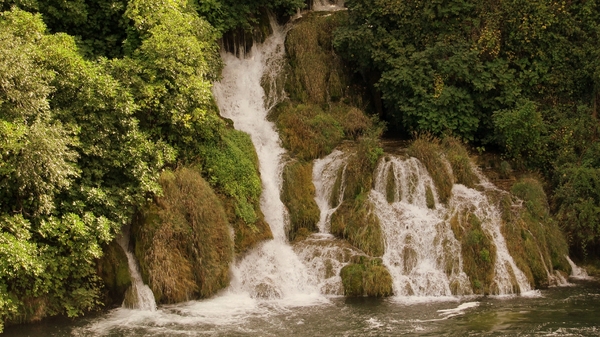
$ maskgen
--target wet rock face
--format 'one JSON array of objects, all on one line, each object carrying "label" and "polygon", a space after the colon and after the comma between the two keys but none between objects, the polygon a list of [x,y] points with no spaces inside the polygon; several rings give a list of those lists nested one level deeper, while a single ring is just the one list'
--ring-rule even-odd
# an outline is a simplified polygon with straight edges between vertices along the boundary
[{"label": "wet rock face", "polygon": [[113,307],[121,305],[125,297],[125,293],[131,285],[131,277],[128,268],[127,256],[115,239],[103,248],[104,254],[97,262],[97,272],[104,284],[103,293],[103,302],[106,307]]}]

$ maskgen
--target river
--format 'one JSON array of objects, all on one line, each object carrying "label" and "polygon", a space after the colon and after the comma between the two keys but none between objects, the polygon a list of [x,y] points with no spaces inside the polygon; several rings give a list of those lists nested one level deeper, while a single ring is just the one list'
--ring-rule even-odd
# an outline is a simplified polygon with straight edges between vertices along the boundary
[{"label": "river", "polygon": [[244,301],[223,296],[211,300],[190,302],[173,306],[162,306],[155,312],[146,312],[121,308],[80,319],[52,319],[36,324],[7,327],[4,335],[13,337],[38,336],[253,336],[398,336],[402,335],[435,336],[600,336],[600,283],[596,281],[575,281],[574,286],[556,287],[539,291],[535,297],[465,297],[452,300],[411,302],[409,298],[391,298],[385,299],[330,297],[321,304],[303,305],[301,300],[297,306],[258,301],[251,299]]}]

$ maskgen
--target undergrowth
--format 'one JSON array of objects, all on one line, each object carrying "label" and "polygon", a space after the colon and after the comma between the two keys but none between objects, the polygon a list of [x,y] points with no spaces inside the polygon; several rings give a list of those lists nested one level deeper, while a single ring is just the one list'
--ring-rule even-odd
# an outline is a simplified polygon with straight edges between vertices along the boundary
[{"label": "undergrowth", "polygon": [[234,227],[236,253],[241,253],[252,247],[257,243],[266,239],[272,238],[272,234],[260,209],[260,197],[262,189],[258,166],[258,157],[248,134],[229,128],[223,128],[220,136],[210,141],[205,142],[200,150],[201,168],[203,175],[214,189],[224,205],[228,221]]}]

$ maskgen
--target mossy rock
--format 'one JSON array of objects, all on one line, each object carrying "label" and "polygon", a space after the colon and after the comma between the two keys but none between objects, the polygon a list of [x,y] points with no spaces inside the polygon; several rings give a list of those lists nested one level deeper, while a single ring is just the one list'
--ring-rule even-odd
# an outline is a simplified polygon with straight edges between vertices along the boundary
[{"label": "mossy rock", "polygon": [[333,151],[334,148],[341,142],[344,137],[344,130],[339,120],[333,115],[324,111],[322,108],[314,104],[282,104],[277,107],[277,118],[276,123],[280,132],[283,145],[287,149],[298,159],[307,161],[325,156]]},{"label": "mossy rock", "polygon": [[516,264],[525,274],[531,284],[538,288],[545,288],[549,286],[548,273],[557,269],[569,275],[571,268],[565,257],[568,253],[568,247],[566,240],[557,223],[550,215],[546,196],[539,180],[532,177],[525,177],[515,183],[511,189],[515,196],[523,200],[523,207],[513,203],[511,199],[505,196],[498,204],[501,209],[511,208],[511,212],[503,211],[503,221],[502,232],[506,240],[508,249]]},{"label": "mossy rock", "polygon": [[481,220],[474,214],[465,209],[464,211],[455,213],[450,220],[451,227],[455,236],[461,243],[461,253],[463,260],[463,269],[469,278],[474,293],[487,295],[496,293],[492,287],[494,279],[496,256],[496,248],[488,234],[484,232],[481,226]]},{"label": "mossy rock", "polygon": [[393,283],[391,275],[385,266],[384,267],[380,258],[370,258],[362,256],[344,267],[340,272],[345,296],[352,297],[366,296],[371,297],[386,297],[393,295]]},{"label": "mossy rock", "polygon": [[443,151],[441,147],[438,139],[427,135],[422,135],[411,143],[408,149],[408,154],[418,159],[425,166],[435,185],[440,202],[446,204],[450,199],[452,192],[452,187],[454,183],[454,178],[448,170],[442,156]]},{"label": "mossy rock", "polygon": [[384,252],[384,241],[380,223],[374,212],[374,207],[366,197],[366,195],[362,195],[353,201],[345,200],[331,217],[331,233],[341,238],[347,239],[351,244],[360,249],[370,256],[382,256]]},{"label": "mossy rock", "polygon": [[462,142],[453,137],[446,137],[442,142],[443,151],[452,168],[453,173],[456,183],[465,185],[470,188],[474,188],[477,183],[479,183],[479,179],[473,170],[468,152]]},{"label": "mossy rock", "polygon": [[224,207],[228,220],[234,230],[235,253],[242,253],[264,240],[272,238],[272,233],[260,209],[260,197],[262,190],[258,164],[258,158],[252,142],[248,134],[229,128],[223,128],[215,141],[211,142],[205,142],[199,152],[202,159],[199,168],[206,179],[214,189]]},{"label": "mossy rock", "polygon": [[344,13],[335,13],[331,15],[308,15],[296,24],[287,36],[285,44],[289,59],[290,71],[286,85],[286,91],[294,102],[309,102],[320,105],[331,101],[336,102],[346,95],[346,91],[349,86],[350,73],[339,56],[335,54],[332,44],[333,32],[342,22]]},{"label": "mossy rock", "polygon": [[154,293],[157,303],[175,303],[193,299],[209,297],[229,284],[229,265],[233,256],[233,243],[226,214],[220,201],[209,185],[196,170],[183,168],[174,172],[166,171],[159,178],[163,189],[163,196],[157,198],[149,205],[133,224],[132,229],[136,253],[144,280]]},{"label": "mossy rock", "polygon": [[131,285],[131,276],[129,270],[127,256],[116,240],[114,240],[103,247],[103,255],[96,263],[97,274],[102,279],[104,286],[102,293],[103,303],[108,307],[120,306],[125,296],[125,292]]},{"label": "mossy rock", "polygon": [[300,229],[304,229],[303,236],[306,236],[306,232],[314,232],[318,231],[317,225],[320,218],[320,211],[315,200],[315,189],[312,179],[312,171],[313,167],[312,163],[306,163],[294,161],[287,164],[283,171],[282,201],[288,209],[290,217],[290,227],[288,233],[289,238],[291,241],[295,240]]}]

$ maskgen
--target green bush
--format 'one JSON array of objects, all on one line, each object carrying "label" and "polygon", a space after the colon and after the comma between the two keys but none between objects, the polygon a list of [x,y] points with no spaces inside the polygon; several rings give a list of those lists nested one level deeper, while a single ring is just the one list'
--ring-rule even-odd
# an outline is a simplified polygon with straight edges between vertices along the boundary
[{"label": "green bush", "polygon": [[248,134],[221,125],[218,132],[211,141],[206,141],[201,145],[200,153],[202,172],[207,181],[214,187],[223,203],[230,223],[234,226],[235,238],[235,252],[243,252],[262,240],[272,238],[272,234],[268,225],[264,220],[260,207],[260,198],[262,187],[258,167],[258,159],[254,147]]},{"label": "green bush", "polygon": [[572,250],[578,257],[583,258],[592,252],[595,256],[600,250],[600,169],[595,167],[567,165],[556,172],[558,182],[553,201],[557,219],[564,227]]}]

